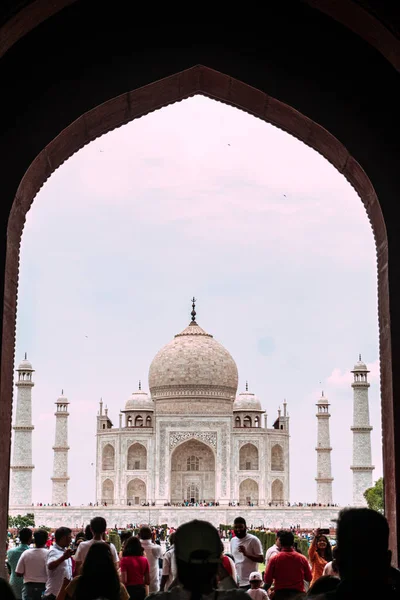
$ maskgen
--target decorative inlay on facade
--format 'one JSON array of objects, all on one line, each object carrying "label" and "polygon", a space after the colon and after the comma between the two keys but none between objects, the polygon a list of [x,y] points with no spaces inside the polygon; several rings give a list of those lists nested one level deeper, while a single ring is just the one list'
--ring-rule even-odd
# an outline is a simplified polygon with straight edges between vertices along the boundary
[{"label": "decorative inlay on facade", "polygon": [[217,432],[188,431],[183,432],[170,432],[169,437],[169,447],[170,451],[175,448],[178,444],[191,439],[196,439],[201,441],[211,446],[216,450],[217,448]]},{"label": "decorative inlay on facade", "polygon": [[215,386],[211,389],[205,385],[196,385],[189,388],[185,386],[176,386],[172,389],[169,387],[157,387],[152,389],[153,396],[158,399],[167,398],[192,397],[206,396],[209,397],[231,397],[233,402],[232,390],[231,388],[222,386],[217,387]]},{"label": "decorative inlay on facade", "polygon": [[[259,449],[259,443],[258,439],[253,439],[252,437],[243,440],[239,440],[239,449],[248,444],[252,444],[253,445]],[[256,428],[258,431],[259,429],[260,428]],[[254,429],[255,429],[255,428],[251,428]]]}]

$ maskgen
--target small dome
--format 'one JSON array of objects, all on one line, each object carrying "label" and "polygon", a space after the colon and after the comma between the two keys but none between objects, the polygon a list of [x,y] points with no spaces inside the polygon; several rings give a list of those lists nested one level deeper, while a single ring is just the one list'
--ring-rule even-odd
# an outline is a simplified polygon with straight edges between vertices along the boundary
[{"label": "small dome", "polygon": [[324,392],[322,392],[321,396],[317,403],[318,404],[328,404],[328,399],[329,398],[325,397]]},{"label": "small dome", "polygon": [[354,367],[353,372],[358,371],[369,372],[367,367],[365,363],[361,360],[361,355],[360,353],[358,362],[356,363]]},{"label": "small dome", "polygon": [[154,404],[149,394],[140,389],[133,393],[127,401],[125,405],[125,411],[141,410],[146,411],[151,410],[149,411],[154,411]]},{"label": "small dome", "polygon": [[34,370],[31,363],[27,359],[26,353],[25,356],[24,360],[22,360],[17,369],[19,371],[34,371]]},{"label": "small dome", "polygon": [[249,392],[246,384],[246,391],[239,394],[236,398],[233,405],[233,411],[262,411],[261,403],[258,397],[254,393]]},{"label": "small dome", "polygon": [[69,404],[68,398],[64,395],[64,390],[62,390],[60,395],[57,400],[56,403]]}]

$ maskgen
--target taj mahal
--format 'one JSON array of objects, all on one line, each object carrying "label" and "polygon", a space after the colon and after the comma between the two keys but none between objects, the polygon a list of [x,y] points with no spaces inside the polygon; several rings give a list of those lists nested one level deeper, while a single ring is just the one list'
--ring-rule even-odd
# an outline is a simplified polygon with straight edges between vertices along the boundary
[{"label": "taj mahal", "polygon": [[[323,394],[317,403],[317,507],[290,506],[289,416],[286,401],[270,424],[258,397],[246,387],[238,394],[238,368],[230,353],[209,333],[197,324],[194,297],[189,325],[157,352],[150,366],[148,381],[149,393],[144,391],[140,382],[137,391],[131,395],[118,415],[111,415],[101,400],[97,417],[96,446],[96,512],[118,526],[139,522],[164,523],[175,526],[192,518],[204,518],[216,524],[231,523],[238,510],[253,524],[280,527],[298,523],[308,526],[328,526],[340,510],[333,506],[329,420],[329,403]],[[17,368],[17,399],[11,472],[10,515],[34,511],[36,519],[51,526],[67,525],[74,527],[88,522],[93,515],[94,507],[72,507],[68,505],[68,429],[69,401],[62,393],[56,402],[52,505],[32,507],[32,425],[31,408],[34,369],[26,357]],[[360,357],[354,368],[353,477],[353,504],[363,505],[362,492],[372,484],[372,478],[367,369]]]}]

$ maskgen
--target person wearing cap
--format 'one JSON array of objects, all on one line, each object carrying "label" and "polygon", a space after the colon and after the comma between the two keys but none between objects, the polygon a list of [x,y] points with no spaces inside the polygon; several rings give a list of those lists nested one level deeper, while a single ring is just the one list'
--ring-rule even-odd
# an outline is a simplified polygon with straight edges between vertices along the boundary
[{"label": "person wearing cap", "polygon": [[234,530],[235,536],[231,541],[231,552],[234,558],[239,580],[239,587],[246,591],[250,588],[249,583],[249,577],[251,573],[257,570],[258,564],[263,562],[263,552],[260,540],[254,535],[247,533],[247,527],[245,519],[241,517],[237,517],[234,521]]},{"label": "person wearing cap", "polygon": [[248,600],[247,594],[243,591],[235,589],[221,591],[216,589],[217,583],[218,571],[221,564],[221,542],[217,529],[207,521],[194,520],[179,526],[175,533],[175,543],[174,543],[178,585],[166,592],[151,593],[148,600],[200,600],[212,594],[212,600]]},{"label": "person wearing cap", "polygon": [[262,581],[262,577],[260,571],[255,571],[250,574],[249,580],[250,588],[247,593],[251,596],[252,600],[263,600],[268,598],[268,594],[265,590],[261,588]]},{"label": "person wearing cap", "polygon": [[312,573],[307,559],[302,555],[294,550],[294,537],[293,533],[289,531],[285,531],[280,535],[281,548],[280,552],[271,558],[264,575],[264,581],[267,586],[271,586],[274,582],[274,600],[286,599],[291,597],[295,597],[305,592],[304,585],[304,581],[309,582],[312,580]]}]

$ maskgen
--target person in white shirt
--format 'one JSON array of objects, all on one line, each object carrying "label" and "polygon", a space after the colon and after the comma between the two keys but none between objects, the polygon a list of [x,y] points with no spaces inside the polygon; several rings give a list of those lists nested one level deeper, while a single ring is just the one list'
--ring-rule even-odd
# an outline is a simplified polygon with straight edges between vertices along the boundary
[{"label": "person in white shirt", "polygon": [[146,526],[142,526],[139,531],[139,537],[147,559],[149,563],[150,577],[149,593],[158,592],[160,584],[159,581],[159,558],[161,558],[162,550],[160,546],[152,543],[151,539],[152,535],[150,527]]},{"label": "person in white shirt", "polygon": [[261,542],[256,536],[247,533],[247,527],[245,519],[241,517],[237,517],[234,521],[234,530],[235,536],[231,541],[231,552],[234,558],[239,581],[239,587],[245,591],[250,588],[249,581],[250,574],[258,568],[257,564],[263,562],[263,554]]},{"label": "person in white shirt", "polygon": [[281,549],[280,538],[282,531],[278,531],[276,534],[276,541],[274,545],[267,549],[265,559],[265,568],[267,568],[268,564],[272,557],[279,553],[280,549]]},{"label": "person in white shirt", "polygon": [[55,533],[55,542],[48,552],[47,557],[47,578],[46,587],[43,600],[55,600],[65,580],[71,581],[73,577],[72,574],[72,563],[71,558],[73,551],[69,548],[72,538],[72,530],[66,527],[59,527]]},{"label": "person in white shirt", "polygon": [[[76,573],[79,574],[83,563],[89,550],[93,543],[106,543],[104,539],[107,527],[106,520],[102,517],[94,517],[90,523],[91,530],[93,534],[93,539],[91,540],[80,543],[77,551],[75,557],[76,569]],[[119,567],[119,558],[115,546],[111,543],[109,543],[111,553],[116,569]]]},{"label": "person in white shirt", "polygon": [[170,548],[165,554],[163,558],[163,565],[161,582],[160,587],[160,591],[168,590],[173,581],[176,579],[177,575],[176,560],[175,561],[174,543],[175,535],[176,534],[172,533],[169,538],[170,544]]},{"label": "person in white shirt", "polygon": [[33,534],[35,544],[35,548],[27,550],[21,555],[16,568],[16,575],[22,577],[24,582],[23,586],[22,595],[22,600],[41,600],[46,585],[47,577],[46,565],[48,552],[46,548],[46,544],[48,537],[47,531],[40,529]]},{"label": "person in white shirt", "polygon": [[250,588],[247,592],[248,595],[251,596],[252,600],[263,600],[268,599],[268,595],[266,591],[261,588],[262,582],[262,577],[260,571],[255,571],[250,574],[249,580]]}]

